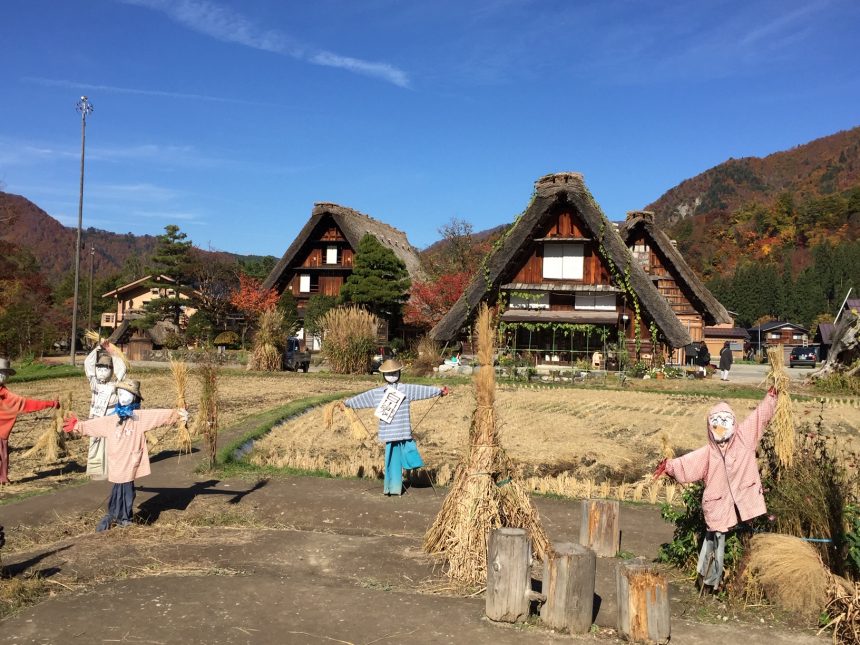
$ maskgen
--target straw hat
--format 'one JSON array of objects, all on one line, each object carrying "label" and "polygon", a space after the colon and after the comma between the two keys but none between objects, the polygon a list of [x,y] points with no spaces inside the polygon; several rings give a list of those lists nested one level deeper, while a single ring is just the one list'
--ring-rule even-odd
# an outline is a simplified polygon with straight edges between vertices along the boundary
[{"label": "straw hat", "polygon": [[398,372],[402,371],[403,367],[399,361],[392,359],[388,359],[380,366],[378,371],[383,374],[388,373]]},{"label": "straw hat", "polygon": [[9,376],[16,374],[16,370],[12,369],[8,358],[0,358],[0,373],[3,373]]},{"label": "straw hat", "polygon": [[104,367],[113,368],[113,361],[111,356],[108,353],[104,352],[99,355],[95,365],[97,367]]},{"label": "straw hat", "polygon": [[136,380],[124,380],[126,381],[121,381],[116,384],[115,388],[129,392],[135,395],[140,401],[144,400],[140,393],[140,381]]}]

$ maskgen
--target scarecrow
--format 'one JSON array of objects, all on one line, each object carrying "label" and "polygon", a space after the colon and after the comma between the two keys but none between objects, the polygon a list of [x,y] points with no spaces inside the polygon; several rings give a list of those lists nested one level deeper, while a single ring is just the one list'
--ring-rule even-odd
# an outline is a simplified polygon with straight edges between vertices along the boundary
[{"label": "scarecrow", "polygon": [[[104,341],[93,349],[84,361],[84,371],[89,383],[92,394],[89,419],[102,417],[113,413],[117,402],[116,381],[122,381],[126,373],[126,365],[109,341]],[[103,480],[107,478],[107,465],[105,455],[105,440],[100,437],[90,437],[86,472],[92,479]]]},{"label": "scarecrow", "polygon": [[708,444],[681,457],[662,460],[655,471],[655,479],[666,473],[682,484],[704,481],[702,507],[707,529],[697,564],[697,583],[705,591],[716,592],[722,579],[726,534],[740,523],[767,513],[756,457],[756,450],[766,427],[774,415],[777,404],[776,388],[771,387],[764,399],[746,419],[738,423],[731,407],[724,401],[712,407],[707,416]]},{"label": "scarecrow", "polygon": [[15,374],[15,370],[11,368],[8,358],[0,358],[0,484],[8,484],[8,440],[15,423],[19,414],[34,412],[49,408],[59,408],[59,401],[52,401],[26,398],[15,394],[8,389],[5,384],[7,378]]},{"label": "scarecrow", "polygon": [[96,531],[106,531],[115,523],[121,527],[131,525],[135,495],[134,479],[151,474],[145,433],[158,427],[175,423],[180,418],[187,422],[188,412],[184,409],[156,409],[143,411],[139,410],[142,399],[139,381],[129,380],[116,383],[117,399],[113,415],[81,421],[73,414],[64,423],[63,430],[68,433],[76,431],[85,436],[105,438],[108,479],[113,483],[108,505],[108,512],[98,524]]},{"label": "scarecrow", "polygon": [[376,408],[375,414],[379,419],[379,441],[385,444],[384,491],[386,495],[402,495],[402,470],[419,468],[424,465],[412,436],[410,409],[410,402],[448,394],[448,387],[441,388],[400,383],[402,366],[397,360],[388,359],[380,366],[379,370],[387,384],[383,387],[375,388],[344,401],[345,406],[352,409]]}]

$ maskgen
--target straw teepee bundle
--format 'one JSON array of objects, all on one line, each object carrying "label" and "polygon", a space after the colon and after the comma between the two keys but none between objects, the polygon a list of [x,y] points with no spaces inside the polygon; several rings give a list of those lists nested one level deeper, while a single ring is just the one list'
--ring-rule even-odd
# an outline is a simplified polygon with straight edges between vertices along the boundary
[{"label": "straw teepee bundle", "polygon": [[259,317],[258,329],[254,337],[251,355],[247,365],[247,370],[278,371],[282,368],[284,315],[282,311],[276,308],[272,308],[263,312]]},{"label": "straw teepee bundle", "polygon": [[[176,395],[175,404],[178,409],[187,409],[186,396],[186,392],[188,377],[188,369],[187,364],[183,361],[175,360],[171,358],[170,365],[175,387]],[[186,420],[180,419],[177,424],[179,452],[190,454],[192,447],[192,438]]]},{"label": "straw teepee bundle", "polygon": [[495,330],[491,312],[486,305],[482,305],[476,323],[479,369],[475,376],[476,407],[469,433],[468,456],[458,467],[452,487],[437,517],[425,536],[424,550],[448,560],[448,576],[457,582],[469,585],[483,584],[486,580],[487,564],[487,542],[490,530],[502,527],[524,528],[528,531],[536,555],[543,559],[551,548],[537,512],[525,491],[513,477],[513,466],[500,445],[495,406],[495,372],[493,367]]},{"label": "straw teepee bundle", "polygon": [[795,452],[795,432],[791,401],[788,391],[789,377],[785,370],[783,347],[781,345],[776,347],[770,347],[767,351],[770,368],[766,378],[766,384],[776,389],[778,398],[774,415],[769,425],[771,431],[774,450],[781,468],[787,468],[792,466]]},{"label": "straw teepee bundle", "polygon": [[208,361],[202,363],[199,368],[199,376],[201,383],[201,396],[199,410],[194,422],[193,435],[203,435],[206,443],[210,469],[215,466],[217,458],[218,410],[218,383],[219,371],[217,365]]},{"label": "straw teepee bundle", "polygon": [[47,464],[55,462],[64,454],[66,449],[65,440],[65,433],[63,429],[63,422],[65,414],[71,409],[72,393],[68,391],[65,396],[60,398],[60,406],[54,409],[51,427],[43,432],[32,447],[21,456],[27,458],[43,452],[43,462]]}]

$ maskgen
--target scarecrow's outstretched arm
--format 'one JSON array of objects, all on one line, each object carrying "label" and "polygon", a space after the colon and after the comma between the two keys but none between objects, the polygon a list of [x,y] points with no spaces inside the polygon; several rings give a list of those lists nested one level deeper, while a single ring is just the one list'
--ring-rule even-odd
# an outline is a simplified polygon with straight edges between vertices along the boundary
[{"label": "scarecrow's outstretched arm", "polygon": [[755,444],[760,441],[766,427],[774,415],[778,398],[776,390],[772,387],[766,395],[764,399],[748,417],[742,422],[738,428],[738,432],[747,436],[754,436]]},{"label": "scarecrow's outstretched arm", "polygon": [[374,388],[344,401],[344,405],[349,408],[355,409],[370,408],[374,408],[378,406],[382,399],[384,388]]},{"label": "scarecrow's outstretched arm", "polygon": [[677,458],[669,460],[665,463],[665,472],[680,483],[690,483],[703,480],[707,474],[709,459],[709,446],[703,446],[703,447]]}]

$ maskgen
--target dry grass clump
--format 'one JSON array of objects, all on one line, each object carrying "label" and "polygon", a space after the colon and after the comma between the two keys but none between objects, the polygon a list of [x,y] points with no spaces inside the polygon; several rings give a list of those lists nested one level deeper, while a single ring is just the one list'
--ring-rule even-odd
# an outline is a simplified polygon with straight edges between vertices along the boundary
[{"label": "dry grass clump", "polygon": [[218,392],[219,369],[213,362],[207,361],[199,364],[198,371],[201,388],[200,406],[194,425],[194,434],[203,436],[205,440],[210,468],[214,468],[217,460],[217,445],[219,405]]},{"label": "dry grass clump", "polygon": [[323,317],[320,325],[323,331],[323,341],[322,352],[328,360],[332,371],[339,374],[356,374],[368,372],[370,359],[377,341],[377,334],[379,326],[379,319],[369,312],[356,306],[332,308]]},{"label": "dry grass clump", "polygon": [[252,349],[247,366],[247,370],[268,371],[281,371],[285,336],[283,330],[285,321],[283,312],[276,308],[262,312],[259,318],[257,331],[254,336]]},{"label": "dry grass clump", "polygon": [[536,555],[543,560],[551,547],[536,510],[522,486],[513,478],[514,469],[501,447],[495,408],[495,373],[493,366],[495,330],[491,312],[486,305],[482,305],[476,322],[480,368],[474,378],[476,404],[469,433],[468,456],[458,467],[452,487],[437,517],[425,536],[424,550],[447,559],[449,577],[460,584],[480,585],[487,579],[487,544],[490,530],[502,527],[524,528],[528,531]]},{"label": "dry grass clump", "polygon": [[[187,364],[183,361],[178,361],[171,358],[170,362],[170,366],[176,392],[175,404],[178,409],[187,409],[186,394],[188,379],[188,371]],[[185,453],[190,454],[192,447],[192,438],[189,430],[187,421],[180,419],[177,423],[177,427],[178,435],[177,440],[180,454]]]},{"label": "dry grass clump", "polygon": [[409,371],[416,376],[422,376],[431,375],[436,367],[438,367],[443,361],[440,346],[430,337],[426,335],[418,339],[414,347],[415,358],[412,363]]},{"label": "dry grass clump", "polygon": [[799,538],[781,534],[766,533],[755,535],[750,539],[748,557],[743,576],[748,595],[755,595],[760,591],[765,598],[792,613],[801,616],[806,622],[816,622],[828,599],[829,574],[814,547]]},{"label": "dry grass clump", "polygon": [[24,577],[0,578],[0,618],[21,609],[37,603],[48,593],[46,581],[39,575]]},{"label": "dry grass clump", "polygon": [[770,347],[767,351],[770,368],[766,378],[767,385],[775,388],[777,392],[777,402],[775,412],[769,426],[772,437],[773,447],[777,457],[780,468],[786,468],[792,465],[795,452],[795,431],[791,400],[788,392],[788,388],[790,379],[785,370],[783,347],[780,345],[776,347]]},{"label": "dry grass clump", "polygon": [[830,575],[829,592],[830,599],[824,611],[827,617],[825,626],[818,633],[831,628],[833,644],[843,644],[847,645],[860,643],[860,582],[852,585],[843,579]]},{"label": "dry grass clump", "polygon": [[334,423],[334,413],[337,411],[341,412],[346,418],[349,424],[352,437],[357,440],[364,440],[372,435],[353,409],[348,407],[341,401],[335,401],[324,408],[324,423],[327,430],[331,430]]}]

